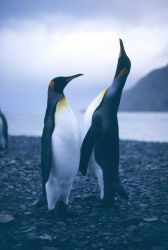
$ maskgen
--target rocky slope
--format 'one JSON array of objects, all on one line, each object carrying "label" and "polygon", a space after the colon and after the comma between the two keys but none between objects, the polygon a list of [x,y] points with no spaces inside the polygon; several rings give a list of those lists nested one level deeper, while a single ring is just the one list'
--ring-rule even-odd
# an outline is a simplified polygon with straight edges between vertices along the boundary
[{"label": "rocky slope", "polygon": [[140,80],[136,85],[129,90],[128,90],[123,93],[120,105],[120,110],[123,111],[168,111],[168,66],[161,68],[153,71]]}]

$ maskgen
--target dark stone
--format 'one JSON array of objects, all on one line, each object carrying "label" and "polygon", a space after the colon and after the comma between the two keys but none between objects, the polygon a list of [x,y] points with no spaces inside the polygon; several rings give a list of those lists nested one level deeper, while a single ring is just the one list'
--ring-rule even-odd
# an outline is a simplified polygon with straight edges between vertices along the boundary
[{"label": "dark stone", "polygon": [[11,214],[5,213],[0,213],[0,223],[5,224],[12,222],[14,219],[14,218]]}]

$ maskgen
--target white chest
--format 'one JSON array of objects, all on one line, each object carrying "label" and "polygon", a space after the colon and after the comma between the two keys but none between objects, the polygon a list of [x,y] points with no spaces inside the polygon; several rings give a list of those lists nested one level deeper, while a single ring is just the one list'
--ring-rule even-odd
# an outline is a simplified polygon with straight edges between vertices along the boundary
[{"label": "white chest", "polygon": [[69,106],[67,101],[64,96],[59,102],[56,107],[55,118],[55,127],[54,131],[52,135],[52,153],[53,163],[52,165],[54,169],[57,173],[64,174],[64,176],[74,171],[76,172],[78,168],[80,156],[80,135],[79,126],[76,118],[74,114]]},{"label": "white chest", "polygon": [[55,116],[55,127],[52,138],[57,137],[61,140],[62,140],[66,145],[68,141],[72,139],[72,141],[78,141],[79,139],[79,127],[78,122],[65,97],[58,102],[58,103],[56,107]]},{"label": "white chest", "polygon": [[78,123],[75,116],[69,106],[64,96],[58,103],[56,107],[55,116],[55,128],[51,138],[52,144],[52,163],[51,170],[48,182],[46,184],[46,189],[48,205],[48,209],[53,210],[58,200],[62,201],[67,205],[71,189],[76,175],[79,167],[80,153],[80,136]]},{"label": "white chest", "polygon": [[96,109],[100,104],[103,98],[105,93],[106,93],[107,89],[106,89],[102,91],[91,103],[86,110],[85,114],[84,115],[84,119],[82,129],[82,142],[84,138],[87,133],[88,129],[90,128],[93,114]]}]

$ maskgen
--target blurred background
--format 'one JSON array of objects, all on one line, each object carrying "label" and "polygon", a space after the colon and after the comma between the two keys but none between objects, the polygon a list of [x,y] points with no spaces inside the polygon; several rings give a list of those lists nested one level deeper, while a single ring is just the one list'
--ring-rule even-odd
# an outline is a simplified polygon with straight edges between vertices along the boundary
[{"label": "blurred background", "polygon": [[123,39],[127,53],[132,61],[132,69],[127,81],[121,103],[119,115],[120,135],[121,139],[130,139],[150,141],[168,141],[168,53],[168,34],[167,29],[168,23],[167,14],[168,0],[155,0],[147,1],[127,0],[123,1],[111,0],[73,0],[69,1],[61,0],[35,0],[24,1],[18,0],[1,0],[0,6],[0,107],[6,116],[9,124],[9,135],[41,135],[43,126],[43,120],[46,107],[48,85],[51,79],[57,76],[66,76],[81,73],[85,75],[70,82],[65,91],[71,105],[79,119],[81,121],[85,109],[101,90],[109,86],[113,79],[118,58],[119,48],[119,38]]}]

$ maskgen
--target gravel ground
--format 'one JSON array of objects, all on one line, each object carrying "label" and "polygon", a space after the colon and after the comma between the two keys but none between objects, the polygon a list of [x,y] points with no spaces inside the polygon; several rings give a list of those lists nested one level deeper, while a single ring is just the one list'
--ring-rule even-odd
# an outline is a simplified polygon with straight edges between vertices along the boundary
[{"label": "gravel ground", "polygon": [[168,249],[168,156],[168,143],[152,143],[129,141],[121,141],[120,175],[126,190],[128,191],[130,200],[127,202],[117,197],[114,206],[108,209],[103,208],[99,199],[99,190],[96,178],[83,177],[79,173],[76,178],[70,198],[69,211],[65,214],[58,206],[53,215],[48,213],[46,207],[36,210],[34,204],[39,197],[41,192],[40,161],[40,138],[20,136],[15,137],[11,136],[9,142],[10,149],[8,153],[0,152],[0,249],[4,250],[8,249],[13,250],[17,249],[28,250],[49,250],[64,249],[69,250],[74,249],[125,250],[136,250],[140,249],[155,250],[164,250]]}]

